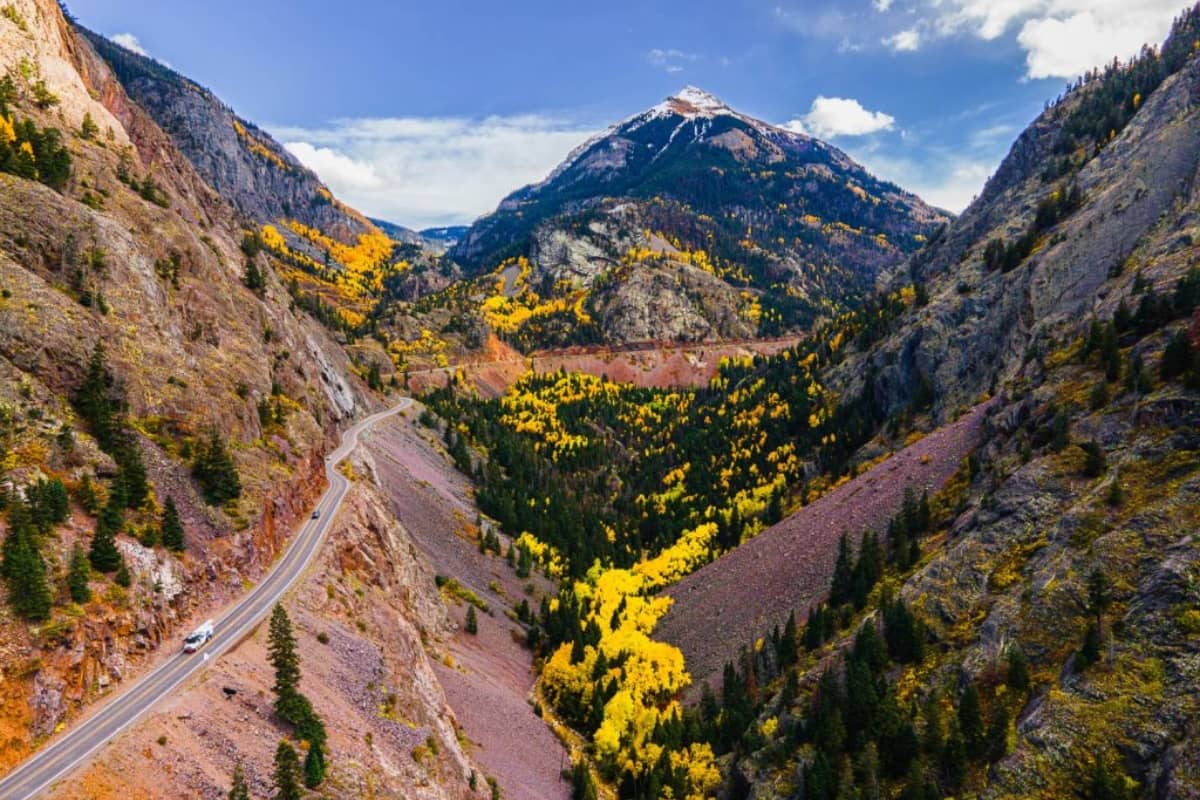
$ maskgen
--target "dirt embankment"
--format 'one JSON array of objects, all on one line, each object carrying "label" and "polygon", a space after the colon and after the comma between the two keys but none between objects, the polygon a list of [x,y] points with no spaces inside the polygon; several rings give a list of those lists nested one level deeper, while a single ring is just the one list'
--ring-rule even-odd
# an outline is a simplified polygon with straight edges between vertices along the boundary
[{"label": "dirt embankment", "polygon": [[714,376],[722,358],[775,354],[798,343],[801,337],[792,336],[775,339],[696,343],[676,343],[654,342],[629,345],[617,348],[594,346],[541,351],[525,356],[495,340],[486,349],[487,358],[446,368],[419,370],[409,372],[409,388],[418,394],[446,384],[454,374],[460,373],[486,396],[500,395],[529,370],[545,373],[563,370],[608,377],[612,380],[633,383],[643,387],[705,386]]},{"label": "dirt embankment", "polygon": [[826,595],[832,576],[839,539],[843,533],[856,537],[866,530],[880,530],[901,505],[905,488],[934,491],[944,485],[978,441],[987,404],[980,404],[955,422],[937,430],[763,532],[750,541],[695,572],[666,591],[675,601],[655,632],[655,637],[680,647],[693,680],[692,696],[705,681],[715,686],[725,663],[735,658],[739,650],[777,625],[782,626],[793,609],[802,621],[810,607]]},{"label": "dirt embankment", "polygon": [[534,714],[529,699],[535,678],[529,651],[522,646],[524,631],[504,613],[525,597],[536,610],[541,592],[553,592],[553,585],[537,575],[521,581],[502,558],[478,553],[476,514],[469,484],[444,455],[437,435],[401,417],[380,425],[367,444],[373,469],[390,500],[393,513],[412,534],[417,545],[437,573],[454,579],[487,603],[490,613],[478,613],[478,635],[467,635],[462,629],[467,609],[465,602],[452,603],[448,612],[459,629],[447,644],[451,659],[434,665],[447,698],[470,743],[471,756],[498,782],[506,797],[528,800],[566,800],[570,795],[569,785],[560,779],[561,769],[568,765],[564,748],[544,722]]}]

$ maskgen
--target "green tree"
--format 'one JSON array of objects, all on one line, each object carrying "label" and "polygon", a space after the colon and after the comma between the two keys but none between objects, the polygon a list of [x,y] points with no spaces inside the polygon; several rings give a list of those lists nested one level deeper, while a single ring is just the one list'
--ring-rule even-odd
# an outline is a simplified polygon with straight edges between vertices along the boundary
[{"label": "green tree", "polygon": [[940,764],[942,773],[947,789],[954,791],[961,785],[966,775],[968,758],[966,745],[957,718],[951,718],[949,730],[941,755]]},{"label": "green tree", "polygon": [[994,763],[1005,757],[1008,753],[1008,735],[1010,719],[1007,707],[1000,702],[994,710],[989,725],[986,744],[986,756],[989,761]]},{"label": "green tree", "polygon": [[1030,683],[1030,677],[1027,659],[1021,647],[1015,644],[1008,647],[1006,653],[1007,671],[1006,682],[1009,687],[1020,692],[1028,690]]},{"label": "green tree", "polygon": [[102,343],[98,341],[93,349],[83,381],[76,393],[75,403],[84,419],[88,422],[100,446],[107,451],[115,444],[116,423],[114,418],[116,412],[109,390],[111,380],[107,370],[105,351]]},{"label": "green tree", "polygon": [[211,505],[221,505],[241,496],[241,483],[236,467],[221,436],[214,429],[206,443],[202,443],[193,465],[193,475],[201,487],[205,500]]},{"label": "green tree", "polygon": [[299,659],[296,650],[296,644],[289,616],[283,606],[279,604],[273,609],[269,624],[268,637],[268,658],[275,670],[275,682],[273,688],[276,698],[275,708],[277,713],[286,720],[295,724],[303,718],[297,712],[302,704],[298,702],[300,674]]},{"label": "green tree", "polygon": [[292,745],[285,740],[281,740],[277,748],[274,760],[274,780],[276,791],[275,800],[301,800],[302,796],[300,766],[298,755]]},{"label": "green tree", "polygon": [[465,632],[472,635],[476,635],[478,632],[478,625],[476,612],[474,605],[468,605],[468,609],[466,615],[464,628]]},{"label": "green tree", "polygon": [[1111,585],[1107,576],[1102,567],[1097,565],[1090,573],[1087,581],[1088,603],[1088,610],[1095,618],[1098,625],[1101,621],[1103,615],[1112,603]]},{"label": "green tree", "polygon": [[132,584],[132,579],[126,564],[123,559],[114,578],[115,583],[120,586],[128,588]]},{"label": "green tree", "polygon": [[851,600],[853,592],[853,562],[849,540],[847,534],[842,534],[839,540],[838,552],[831,584],[829,599],[831,605],[835,607]]},{"label": "green tree", "polygon": [[124,562],[115,543],[115,537],[123,525],[123,513],[115,497],[110,497],[109,501],[101,511],[93,536],[89,552],[89,559],[93,568],[100,572],[107,573],[115,573]]},{"label": "green tree", "polygon": [[312,789],[317,787],[323,782],[327,769],[323,742],[312,742],[306,755],[304,763],[304,780],[306,787]]},{"label": "green tree", "polygon": [[180,552],[184,551],[186,547],[184,529],[173,497],[168,496],[164,503],[164,508],[160,523],[161,539],[164,546],[173,551]]},{"label": "green tree", "polygon": [[979,695],[974,680],[967,685],[960,700],[957,713],[958,725],[965,745],[966,753],[972,758],[978,758],[983,754],[985,741]]},{"label": "green tree", "polygon": [[25,502],[18,498],[10,503],[8,518],[9,523],[3,546],[3,571],[9,591],[9,601],[15,613],[22,618],[31,621],[42,621],[49,618],[52,605],[52,597],[46,578],[46,569],[35,541],[35,530]]},{"label": "green tree", "polygon": [[240,761],[235,764],[231,780],[231,786],[228,796],[228,800],[251,800],[247,783],[245,779],[242,763]]},{"label": "green tree", "polygon": [[261,295],[265,288],[265,279],[254,258],[247,258],[245,264],[245,268],[243,276],[243,281],[246,287],[257,294]]},{"label": "green tree", "polygon": [[1103,474],[1108,465],[1104,451],[1099,444],[1093,440],[1089,440],[1081,445],[1083,451],[1085,456],[1083,468],[1083,474],[1089,478],[1096,478]]},{"label": "green tree", "polygon": [[82,545],[77,542],[74,546],[69,564],[67,581],[70,595],[73,601],[80,604],[88,602],[91,596],[91,591],[89,585],[91,574],[91,567]]},{"label": "green tree", "polygon": [[81,124],[80,133],[80,138],[86,140],[90,140],[95,138],[99,132],[99,128],[89,112],[85,112],[85,115]]}]

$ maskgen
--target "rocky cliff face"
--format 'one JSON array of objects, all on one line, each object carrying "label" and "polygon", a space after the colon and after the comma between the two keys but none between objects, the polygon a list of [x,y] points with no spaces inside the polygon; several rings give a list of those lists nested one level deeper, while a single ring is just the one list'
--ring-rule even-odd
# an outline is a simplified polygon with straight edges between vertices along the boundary
[{"label": "rocky cliff face", "polygon": [[[938,238],[911,260],[896,282],[914,279],[927,284],[931,301],[897,326],[900,332],[871,355],[881,399],[894,411],[908,403],[926,381],[936,388],[943,410],[961,407],[1018,373],[1032,348],[1045,353],[1055,337],[1090,315],[1111,316],[1139,274],[1162,285],[1182,274],[1195,241],[1200,163],[1200,118],[1196,114],[1200,67],[1193,59],[1145,98],[1128,124],[1111,143],[1087,143],[1069,157],[1088,161],[1069,175],[1050,178],[1073,120],[1086,111],[1088,98],[1104,90],[1095,81],[1049,109],[1024,132],[977,200]],[[1054,225],[1035,231],[1030,254],[1016,265],[988,265],[989,242],[1012,242],[1038,228],[1039,209],[1075,186],[1082,195],[1082,206]],[[855,359],[843,371],[842,378],[852,383],[864,373],[863,362]]]},{"label": "rocky cliff face", "polygon": [[[63,578],[73,544],[88,544],[95,520],[80,504],[72,503],[69,521],[40,543],[55,602],[49,621],[32,626],[15,619],[6,602],[0,615],[5,644],[0,656],[5,677],[0,726],[6,733],[0,765],[10,765],[90,702],[152,662],[161,643],[174,643],[180,627],[218,601],[230,599],[267,567],[321,486],[321,455],[345,420],[378,404],[355,375],[344,350],[321,325],[293,310],[286,289],[271,272],[257,295],[243,284],[242,232],[235,209],[214,190],[142,107],[130,97],[87,39],[77,34],[50,0],[16,0],[0,23],[0,74],[12,78],[17,91],[9,112],[60,132],[71,153],[70,175],[60,193],[37,181],[0,173],[0,482],[19,493],[40,479],[59,479],[79,498],[86,478],[104,499],[116,471],[70,403],[95,345],[103,342],[114,395],[121,396],[132,440],[146,467],[153,499],[128,513],[118,542],[131,576],[127,588],[96,572],[90,603],[71,604]],[[242,480],[241,498],[218,508],[204,503],[189,473],[195,447],[215,430],[226,440]],[[147,545],[167,496],[175,499],[186,527],[186,555]]]},{"label": "rocky cliff face", "polygon": [[283,219],[294,219],[349,244],[374,227],[365,217],[338,202],[312,171],[302,165],[267,133],[239,116],[206,89],[152,59],[138,55],[89,30],[78,29],[84,39],[109,66],[126,94],[155,121],[208,184],[250,221],[261,225]]}]

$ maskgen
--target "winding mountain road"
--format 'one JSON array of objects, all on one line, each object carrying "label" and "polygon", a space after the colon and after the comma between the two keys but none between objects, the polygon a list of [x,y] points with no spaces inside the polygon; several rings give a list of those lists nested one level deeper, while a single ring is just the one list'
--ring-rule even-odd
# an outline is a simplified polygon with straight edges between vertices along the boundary
[{"label": "winding mountain road", "polygon": [[186,654],[180,651],[108,700],[100,709],[81,720],[75,726],[15,768],[0,783],[0,797],[4,800],[26,800],[33,798],[82,764],[100,748],[147,713],[155,703],[171,694],[179,685],[202,669],[208,660],[216,658],[239,642],[256,627],[303,573],[320,547],[351,483],[335,468],[357,445],[360,434],[379,421],[411,406],[412,398],[405,398],[392,408],[363,419],[344,432],[340,446],[327,458],[325,469],[329,487],[313,509],[320,514],[306,523],[271,570],[256,587],[216,619],[214,637],[196,653]]}]

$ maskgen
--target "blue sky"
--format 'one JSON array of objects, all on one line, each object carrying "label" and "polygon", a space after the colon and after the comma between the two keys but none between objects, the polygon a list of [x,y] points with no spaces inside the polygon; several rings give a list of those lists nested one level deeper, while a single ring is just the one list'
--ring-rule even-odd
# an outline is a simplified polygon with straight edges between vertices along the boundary
[{"label": "blue sky", "polygon": [[335,4],[305,0],[209,0],[203,4],[138,0],[72,0],[68,5],[83,24],[160,59],[213,90],[240,114],[270,130],[344,199],[367,213],[416,227],[468,222],[518,186],[541,178],[583,138],[693,83],[746,114],[809,131],[835,143],[877,173],[952,211],[964,208],[1005,154],[1012,140],[1078,72],[1162,39],[1184,0],[866,0],[839,3],[798,0],[685,0],[573,3],[527,0],[497,2],[348,0]]}]

